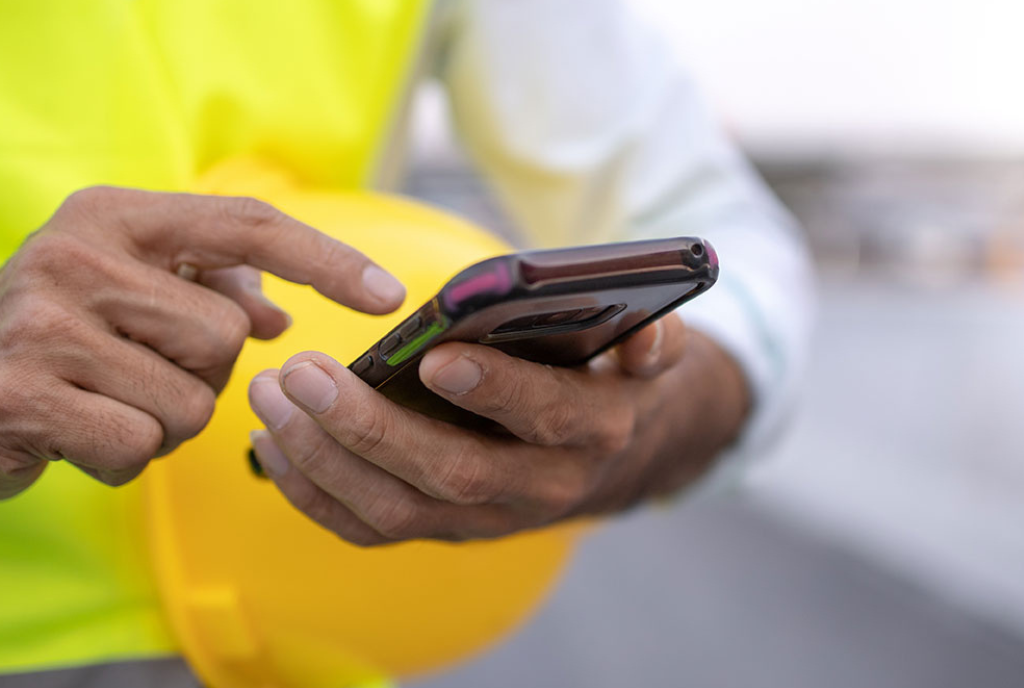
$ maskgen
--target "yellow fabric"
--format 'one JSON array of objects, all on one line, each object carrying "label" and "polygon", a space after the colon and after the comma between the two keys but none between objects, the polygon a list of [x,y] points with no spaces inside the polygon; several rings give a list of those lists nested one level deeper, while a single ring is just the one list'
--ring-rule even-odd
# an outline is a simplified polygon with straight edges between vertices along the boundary
[{"label": "yellow fabric", "polygon": [[[364,185],[373,175],[375,159],[408,73],[428,4],[427,0],[299,0],[259,3],[242,0],[35,0],[4,3],[0,26],[0,256],[7,257],[73,190],[100,183],[169,190],[189,190],[203,173],[223,158],[254,153],[321,187],[348,188]],[[0,504],[0,672],[160,655],[177,649],[161,616],[141,533],[139,486],[106,489],[67,465],[55,464],[26,493]]]},{"label": "yellow fabric", "polygon": [[373,317],[342,308],[308,288],[267,277],[265,291],[294,317],[294,325],[278,340],[248,343],[204,433],[152,467],[145,474],[149,523],[162,596],[186,655],[205,683],[216,688],[336,688],[384,675],[405,676],[445,665],[485,647],[524,619],[547,592],[566,559],[580,526],[573,524],[530,532],[494,541],[457,544],[415,542],[368,550],[347,544],[294,510],[269,481],[253,477],[246,459],[249,431],[261,425],[247,403],[248,381],[262,370],[277,367],[299,350],[321,350],[344,362],[352,361],[382,335],[436,293],[438,286],[465,266],[509,250],[501,241],[457,218],[409,200],[364,192],[337,193],[297,186],[259,163],[235,160],[210,175],[208,191],[236,193],[244,189],[366,253],[406,283],[409,297],[397,312]]}]

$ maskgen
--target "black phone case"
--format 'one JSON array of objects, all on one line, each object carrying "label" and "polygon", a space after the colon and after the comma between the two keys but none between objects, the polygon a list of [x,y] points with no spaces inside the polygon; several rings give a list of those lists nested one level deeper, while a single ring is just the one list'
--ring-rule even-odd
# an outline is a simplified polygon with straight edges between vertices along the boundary
[{"label": "black phone case", "polygon": [[480,342],[529,361],[562,366],[580,366],[654,320],[707,290],[715,283],[719,272],[717,256],[710,244],[698,238],[677,238],[517,253],[490,259],[466,268],[449,281],[437,295],[398,325],[349,366],[354,373],[396,402],[442,420],[476,427],[482,419],[453,405],[426,389],[418,378],[418,361],[427,350],[445,341]]}]

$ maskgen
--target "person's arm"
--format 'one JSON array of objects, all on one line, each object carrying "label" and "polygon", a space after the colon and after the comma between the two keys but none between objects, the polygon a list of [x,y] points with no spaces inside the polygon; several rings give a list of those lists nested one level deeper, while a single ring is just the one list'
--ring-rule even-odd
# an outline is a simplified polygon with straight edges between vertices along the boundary
[{"label": "person's arm", "polygon": [[435,71],[447,88],[461,140],[520,229],[536,244],[548,246],[684,235],[707,237],[717,249],[722,265],[720,281],[711,291],[680,309],[683,319],[740,366],[754,401],[743,439],[745,456],[757,454],[784,419],[798,382],[811,319],[813,286],[809,256],[798,228],[716,124],[693,83],[674,62],[661,35],[638,21],[616,0],[519,0],[512,2],[453,0],[447,7],[445,47]]},{"label": "person's arm", "polygon": [[497,536],[583,514],[616,512],[650,497],[693,485],[752,422],[773,417],[796,373],[807,317],[809,266],[797,233],[702,111],[691,89],[611,3],[550,0],[485,1],[458,6],[442,70],[466,145],[517,220],[542,246],[691,233],[707,237],[719,247],[723,282],[682,310],[692,329],[673,313],[633,336],[614,351],[579,369],[556,368],[516,359],[486,346],[452,342],[437,347],[423,358],[418,374],[429,389],[455,404],[500,423],[508,434],[483,434],[428,418],[389,401],[324,353],[308,352],[292,357],[281,370],[263,372],[250,384],[251,405],[268,427],[252,437],[258,459],[287,498],[310,517],[353,543],[372,545],[417,538],[456,540]]}]

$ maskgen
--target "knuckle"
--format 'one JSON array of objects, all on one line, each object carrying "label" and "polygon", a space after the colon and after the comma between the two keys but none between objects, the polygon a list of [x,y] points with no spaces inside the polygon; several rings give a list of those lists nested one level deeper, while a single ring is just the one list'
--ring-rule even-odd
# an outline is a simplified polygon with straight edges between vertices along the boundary
[{"label": "knuckle", "polygon": [[[320,244],[318,248],[321,254],[323,263],[329,266],[336,266],[351,265],[356,258],[361,258],[361,254],[359,254],[348,246],[325,235],[321,235],[318,240]],[[361,278],[361,270],[344,270],[348,274],[354,275],[357,280]]]},{"label": "knuckle", "polygon": [[636,418],[634,410],[629,405],[621,405],[612,412],[606,414],[596,428],[592,444],[598,452],[607,455],[612,455],[620,453],[627,449],[633,441],[636,425]]},{"label": "knuckle", "polygon": [[52,282],[55,276],[64,276],[70,269],[79,270],[83,264],[90,265],[95,259],[87,245],[77,237],[67,231],[47,230],[34,234],[19,252],[17,264],[20,271],[27,276],[45,276],[47,284]]},{"label": "knuckle", "polygon": [[59,396],[52,391],[58,387],[57,380],[29,366],[14,365],[0,379],[4,392],[0,397],[0,441],[6,457],[0,457],[0,471],[5,466],[17,469],[22,459],[29,460],[33,457],[57,458],[51,451],[49,440],[54,433],[54,423],[45,421],[51,418],[59,418],[65,409],[59,402]]},{"label": "knuckle", "polygon": [[126,266],[116,255],[90,243],[87,239],[66,231],[46,230],[33,235],[12,259],[12,270],[3,288],[4,310],[8,312],[27,311],[26,316],[35,317],[41,300],[52,300],[59,308],[63,304],[85,310],[104,312],[122,299],[126,281]]},{"label": "knuckle", "polygon": [[395,540],[415,538],[420,535],[421,518],[420,511],[410,500],[399,498],[390,498],[382,497],[375,500],[366,511],[366,521],[373,529],[386,538]]},{"label": "knuckle", "polygon": [[[20,410],[23,408],[21,395],[19,394],[18,389],[23,386],[19,384],[2,394],[0,394],[0,417],[3,421],[4,427],[15,421]],[[0,454],[0,472],[2,472],[5,460]],[[0,382],[6,388],[9,382],[6,380]]]},{"label": "knuckle", "polygon": [[187,352],[178,362],[189,370],[204,371],[216,370],[235,361],[240,353],[250,332],[251,326],[250,320],[242,308],[224,297],[223,303],[212,309],[206,309],[206,314],[200,322],[200,327],[203,335],[189,342]]},{"label": "knuckle", "polygon": [[567,404],[560,403],[552,405],[540,412],[533,415],[529,421],[525,438],[528,442],[544,446],[561,446],[568,443],[574,436],[577,410]]},{"label": "knuckle", "polygon": [[39,460],[19,452],[12,452],[4,451],[0,453],[0,477],[9,480],[16,480],[21,476],[37,468]]},{"label": "knuckle", "polygon": [[432,472],[436,477],[429,483],[432,495],[443,501],[458,505],[477,505],[487,503],[495,499],[500,491],[486,470],[485,464],[474,455],[463,453],[446,461],[439,471]]},{"label": "knuckle", "polygon": [[18,304],[5,308],[5,312],[0,329],[0,346],[6,357],[26,344],[31,348],[38,345],[35,338],[36,333],[45,331],[39,326],[42,310],[50,308],[47,300],[33,295],[19,300]]},{"label": "knuckle", "polygon": [[60,304],[51,300],[41,300],[37,307],[33,308],[31,315],[35,323],[35,329],[42,332],[47,332],[62,336],[71,331],[77,331],[81,322],[78,317]]},{"label": "knuckle", "polygon": [[495,386],[494,393],[485,404],[487,411],[503,415],[513,414],[518,408],[520,404],[520,383],[517,377],[513,376],[503,384]]},{"label": "knuckle", "polygon": [[149,430],[133,433],[132,439],[127,442],[125,447],[127,454],[127,465],[140,467],[146,465],[152,458],[158,454],[163,443],[163,433],[156,423]]},{"label": "knuckle", "polygon": [[232,359],[236,356],[241,349],[251,330],[251,323],[247,314],[238,304],[227,299],[219,319],[220,332],[219,339],[222,346],[229,352]]},{"label": "knuckle", "polygon": [[[108,434],[104,463],[106,467],[115,472],[130,469],[144,467],[153,457],[157,456],[163,444],[164,436],[162,429],[158,423],[134,423],[111,419],[106,419],[97,424],[96,434]],[[103,447],[98,442],[97,447]]]},{"label": "knuckle", "polygon": [[102,185],[96,185],[77,190],[69,195],[62,204],[61,210],[75,214],[92,213],[109,204],[114,196],[121,190],[114,187]]},{"label": "knuckle", "polygon": [[331,457],[337,449],[337,445],[333,438],[325,433],[318,433],[314,442],[306,448],[288,451],[288,456],[299,471],[307,475],[323,475],[327,467],[331,465]]},{"label": "knuckle", "polygon": [[250,227],[259,228],[277,224],[283,216],[281,212],[268,203],[252,197],[226,197],[223,201],[222,210],[232,219]]},{"label": "knuckle", "polygon": [[26,295],[3,319],[0,329],[0,347],[10,352],[25,348],[37,355],[44,353],[48,343],[78,341],[83,333],[83,324],[77,316],[58,303],[41,295]]},{"label": "knuckle", "polygon": [[120,487],[130,482],[140,474],[144,467],[144,465],[122,470],[106,471],[97,471],[95,477],[105,484],[111,487]]},{"label": "knuckle", "polygon": [[[1,382],[5,390],[0,396],[0,417],[3,421],[4,426],[13,425],[12,421],[16,421],[18,415],[26,409],[25,402],[31,401],[25,398],[25,391],[31,387],[27,376],[19,375],[4,378]],[[9,428],[5,427],[4,435],[8,435]]]},{"label": "knuckle", "polygon": [[534,498],[547,521],[558,519],[569,513],[582,502],[591,491],[595,482],[593,475],[582,466],[574,465],[556,477],[545,481],[539,485],[537,493]]},{"label": "knuckle", "polygon": [[194,437],[206,427],[214,412],[216,401],[216,396],[213,390],[204,383],[198,382],[195,390],[189,393],[183,401],[180,421],[182,436],[181,441]]},{"label": "knuckle", "polygon": [[288,500],[295,508],[314,520],[320,522],[317,516],[322,517],[324,507],[321,503],[323,493],[307,486],[306,489],[298,489],[294,488],[283,490]]},{"label": "knuckle", "polygon": [[361,404],[354,407],[347,428],[345,443],[350,450],[360,455],[369,455],[377,453],[382,446],[388,433],[389,418],[388,414],[370,406]]},{"label": "knuckle", "polygon": [[327,495],[321,491],[314,488],[300,490],[297,494],[290,495],[289,499],[296,508],[317,523],[329,528],[331,523],[331,517],[332,513],[331,504]]},{"label": "knuckle", "polygon": [[320,234],[312,238],[313,246],[312,250],[317,256],[318,264],[326,274],[331,275],[334,282],[329,288],[342,290],[349,293],[351,298],[356,298],[363,293],[361,263],[365,264],[366,260],[357,252],[341,242],[326,235]]}]

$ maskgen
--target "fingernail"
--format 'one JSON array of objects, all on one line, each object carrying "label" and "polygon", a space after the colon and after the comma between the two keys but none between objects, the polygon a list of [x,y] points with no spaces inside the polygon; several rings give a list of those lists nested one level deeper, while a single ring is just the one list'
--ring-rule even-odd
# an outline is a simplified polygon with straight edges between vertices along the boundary
[{"label": "fingernail", "polygon": [[260,301],[262,304],[287,316],[290,323],[291,318],[283,308],[268,298],[259,287],[257,287],[251,291],[253,297]]},{"label": "fingernail", "polygon": [[378,300],[388,303],[398,302],[405,298],[405,287],[394,277],[376,265],[369,265],[363,270],[362,279],[364,288]]},{"label": "fingernail", "polygon": [[664,326],[662,322],[659,320],[654,323],[656,329],[655,338],[645,357],[645,362],[650,365],[656,363],[660,357],[660,351],[662,346]]},{"label": "fingernail", "polygon": [[280,477],[288,471],[290,464],[287,458],[277,445],[273,438],[267,431],[260,430],[250,432],[250,440],[257,459],[260,465],[266,472],[275,477]]},{"label": "fingernail", "polygon": [[482,379],[482,369],[476,362],[461,355],[450,363],[444,366],[436,372],[431,380],[431,384],[453,394],[464,394],[476,388]]},{"label": "fingernail", "polygon": [[288,393],[295,399],[315,413],[322,413],[330,407],[338,396],[338,388],[333,378],[312,361],[302,361],[284,371],[283,376],[283,384]]},{"label": "fingernail", "polygon": [[279,430],[286,424],[293,414],[295,406],[284,394],[281,390],[277,380],[271,377],[258,377],[250,384],[249,393],[250,404],[256,414],[270,429]]},{"label": "fingernail", "polygon": [[264,294],[260,280],[256,277],[252,282],[244,285],[244,290],[253,298],[267,307],[277,311],[284,315],[287,320],[287,326],[290,327],[293,321],[290,315],[282,308],[277,304],[272,301]]}]

